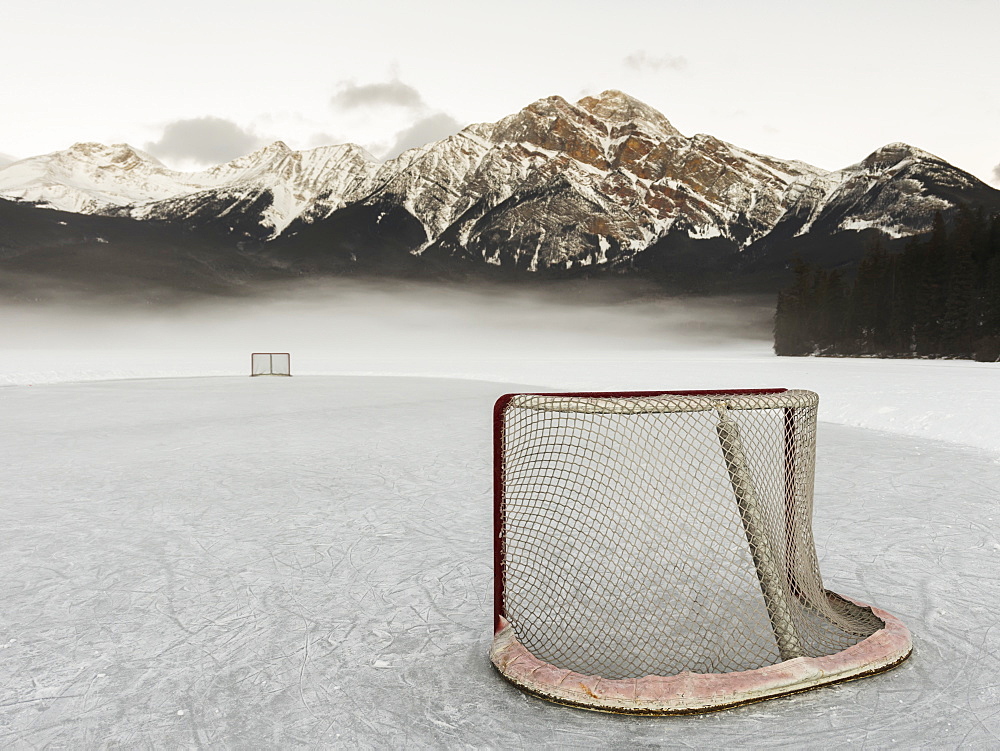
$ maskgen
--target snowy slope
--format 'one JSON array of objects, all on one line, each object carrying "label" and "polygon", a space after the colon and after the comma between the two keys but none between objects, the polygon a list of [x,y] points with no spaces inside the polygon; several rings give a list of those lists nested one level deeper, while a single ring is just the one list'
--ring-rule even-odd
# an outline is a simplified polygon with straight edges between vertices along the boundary
[{"label": "snowy slope", "polygon": [[0,171],[0,196],[31,202],[41,206],[79,213],[99,213],[113,207],[164,199],[219,184],[196,174],[179,173],[167,168],[152,156],[124,144],[108,146],[95,143],[78,143],[67,150],[21,160]]},{"label": "snowy slope", "polygon": [[818,225],[829,231],[876,229],[891,237],[897,238],[928,231],[932,225],[934,212],[949,210],[956,202],[948,195],[974,194],[984,186],[976,178],[953,167],[935,155],[903,143],[893,143],[880,148],[858,163],[837,171],[817,176],[811,181],[800,181],[792,188],[796,196],[782,222],[800,221],[796,235],[806,234]]},{"label": "snowy slope", "polygon": [[236,204],[255,201],[267,193],[266,207],[259,218],[260,224],[278,234],[296,217],[312,207],[322,193],[324,205],[333,209],[358,198],[376,164],[368,153],[354,144],[324,147],[302,152],[293,151],[280,141],[227,163],[199,172],[188,173],[171,170],[150,155],[122,143],[111,146],[83,142],[63,151],[19,161],[0,171],[0,195],[45,207],[80,213],[128,215],[140,219],[190,220],[207,203],[216,207],[224,196],[230,199],[223,211],[232,211]]},{"label": "snowy slope", "polygon": [[278,235],[295,219],[306,213],[324,215],[357,199],[365,192],[377,164],[367,152],[353,144],[323,147],[305,151],[293,151],[280,141],[233,161],[198,174],[216,184],[201,191],[179,195],[168,200],[152,201],[140,206],[130,206],[127,214],[140,219],[180,220],[186,222],[210,221],[253,205],[262,206],[258,222],[268,236]]}]

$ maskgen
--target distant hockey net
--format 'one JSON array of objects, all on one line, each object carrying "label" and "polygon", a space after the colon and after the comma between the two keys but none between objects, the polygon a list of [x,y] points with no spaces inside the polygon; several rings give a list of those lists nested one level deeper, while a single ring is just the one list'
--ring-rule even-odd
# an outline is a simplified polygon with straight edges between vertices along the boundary
[{"label": "distant hockey net", "polygon": [[907,629],[891,615],[823,589],[811,528],[817,394],[778,389],[753,391],[601,394],[506,395],[496,405],[495,584],[496,630],[490,658],[501,673],[523,689],[553,701],[607,711],[647,714],[678,714],[719,709],[878,672],[900,663],[912,650]]},{"label": "distant hockey net", "polygon": [[253,353],[251,357],[251,376],[277,375],[278,376],[290,376],[290,353]]}]

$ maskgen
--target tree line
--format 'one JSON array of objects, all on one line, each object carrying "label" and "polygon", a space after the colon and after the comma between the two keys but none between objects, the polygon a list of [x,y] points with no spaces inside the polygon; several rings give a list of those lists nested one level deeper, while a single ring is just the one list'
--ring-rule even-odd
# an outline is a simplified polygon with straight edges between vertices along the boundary
[{"label": "tree line", "polygon": [[910,240],[902,252],[889,253],[879,240],[869,246],[852,280],[839,271],[819,268],[798,259],[793,260],[794,282],[779,293],[775,318],[774,347],[778,355],[812,355],[973,358],[982,361],[1000,361],[1000,216],[988,217],[984,211],[961,207],[948,225],[940,212],[935,214],[931,233]]}]

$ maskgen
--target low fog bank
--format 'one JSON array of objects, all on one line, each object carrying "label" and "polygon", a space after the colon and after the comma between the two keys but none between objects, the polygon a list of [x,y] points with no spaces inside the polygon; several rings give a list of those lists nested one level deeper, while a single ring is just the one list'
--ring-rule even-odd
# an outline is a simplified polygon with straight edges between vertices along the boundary
[{"label": "low fog bank", "polygon": [[[8,357],[0,370],[0,383],[25,382],[16,376],[34,374],[37,381],[58,380],[50,371],[65,370],[70,379],[122,375],[244,374],[251,351],[291,352],[295,373],[366,372],[405,369],[408,361],[420,372],[437,362],[461,365],[462,359],[495,356],[596,356],[613,351],[769,351],[774,301],[768,297],[666,297],[654,287],[634,282],[569,282],[552,285],[478,285],[474,287],[428,283],[339,280],[278,285],[253,298],[204,300],[160,307],[96,302],[5,305],[1,309],[0,348],[23,353],[17,358]],[[72,352],[61,365],[43,353]]]},{"label": "low fog bank", "polygon": [[950,361],[775,357],[770,340],[771,301],[757,298],[665,298],[656,290],[639,286],[577,283],[526,288],[500,285],[471,289],[445,285],[339,282],[277,287],[266,297],[167,307],[41,305],[0,307],[0,386],[137,378],[249,376],[251,352],[291,352],[292,380],[252,379],[262,392],[309,387],[309,375],[412,376],[490,381],[509,390],[597,391],[784,387],[811,389],[821,395],[820,420],[976,446],[1000,455],[1000,391],[996,387],[1000,364]]}]

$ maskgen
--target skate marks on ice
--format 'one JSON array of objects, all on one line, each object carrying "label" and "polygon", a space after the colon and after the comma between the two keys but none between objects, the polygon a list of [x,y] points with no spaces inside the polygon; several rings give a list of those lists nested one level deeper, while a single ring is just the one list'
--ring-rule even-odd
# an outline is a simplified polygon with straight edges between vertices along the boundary
[{"label": "skate marks on ice", "polygon": [[715,715],[670,720],[618,717],[562,708],[524,695],[495,675],[488,662],[492,607],[491,404],[510,385],[397,378],[299,377],[292,379],[209,378],[54,385],[0,389],[0,406],[7,426],[0,509],[0,744],[7,746],[84,746],[495,745],[648,743],[670,745],[932,744],[989,746],[997,743],[998,606],[996,489],[1000,468],[995,456],[952,446],[821,424],[815,529],[825,582],[830,588],[889,609],[912,629],[916,647],[912,660],[883,676]]},{"label": "skate marks on ice", "polygon": [[[3,470],[9,481],[2,519],[7,538],[0,554],[2,665],[0,741],[30,744],[282,745],[364,737],[402,738],[421,729],[402,696],[414,684],[443,704],[434,721],[449,723],[448,693],[435,688],[456,658],[484,651],[465,648],[470,636],[487,644],[490,559],[479,554],[490,540],[489,403],[498,387],[457,385],[452,390],[405,379],[362,381],[297,378],[289,382],[245,378],[107,383],[4,391],[5,405],[19,437]],[[441,730],[429,720],[424,732]]]}]

